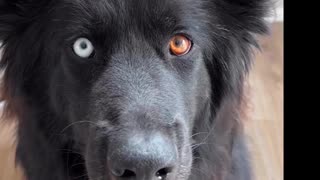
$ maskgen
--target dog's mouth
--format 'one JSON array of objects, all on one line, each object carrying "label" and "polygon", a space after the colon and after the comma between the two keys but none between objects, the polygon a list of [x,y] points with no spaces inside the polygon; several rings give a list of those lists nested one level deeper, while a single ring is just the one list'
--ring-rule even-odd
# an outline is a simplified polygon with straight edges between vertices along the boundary
[{"label": "dog's mouth", "polygon": [[[139,131],[135,129],[127,130],[123,130],[108,134],[108,137],[102,137],[100,133],[95,131],[87,144],[85,156],[86,169],[90,180],[122,180],[126,179],[135,180],[185,180],[190,172],[192,161],[192,150],[186,134],[188,131],[178,128],[179,130],[172,131],[174,136],[169,135],[170,133],[163,131],[156,130],[154,131]],[[100,134],[98,139],[96,134]],[[116,132],[122,132],[119,134]]]}]

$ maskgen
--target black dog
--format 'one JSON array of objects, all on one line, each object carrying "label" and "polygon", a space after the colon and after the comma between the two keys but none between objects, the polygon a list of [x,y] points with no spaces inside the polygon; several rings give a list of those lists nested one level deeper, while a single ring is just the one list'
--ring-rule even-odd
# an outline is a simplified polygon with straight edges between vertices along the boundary
[{"label": "black dog", "polygon": [[3,56],[0,67],[4,70],[4,93],[7,115],[13,115],[19,118],[17,160],[24,169],[28,180],[69,180],[74,179],[107,180],[127,179],[144,180],[164,179],[171,180],[251,180],[250,165],[241,126],[239,113],[242,102],[244,78],[250,67],[251,48],[257,45],[255,35],[268,32],[263,18],[266,14],[266,0],[45,0],[0,0],[0,38],[3,42]]}]

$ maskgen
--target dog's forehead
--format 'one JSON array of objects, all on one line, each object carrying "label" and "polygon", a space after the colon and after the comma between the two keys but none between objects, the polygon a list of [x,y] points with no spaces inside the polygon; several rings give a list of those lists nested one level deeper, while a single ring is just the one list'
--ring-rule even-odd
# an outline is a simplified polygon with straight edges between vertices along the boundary
[{"label": "dog's forehead", "polygon": [[205,1],[199,0],[120,0],[64,0],[58,2],[50,18],[52,23],[52,28],[57,29],[56,33],[67,38],[86,35],[93,36],[92,39],[96,39],[101,43],[108,43],[133,36],[140,36],[152,41],[165,41],[174,33],[181,33],[187,32],[196,39],[195,36],[202,37],[207,35],[199,33],[207,27],[208,18],[207,14],[202,7]]},{"label": "dog's forehead", "polygon": [[157,16],[165,14],[170,15],[170,12],[177,11],[185,3],[181,3],[181,0],[121,0],[123,1],[115,0],[88,0],[90,1],[84,0],[66,0],[59,3],[60,7],[66,7],[75,10],[83,11],[83,15],[86,15],[86,13],[94,13],[101,16],[105,15],[106,16],[117,16],[118,20],[120,16],[127,19],[129,15],[129,19],[133,18],[140,15],[140,18],[145,17],[156,15]]},{"label": "dog's forehead", "polygon": [[192,16],[197,16],[201,11],[201,7],[204,1],[200,0],[119,0],[62,0],[64,1],[59,1],[58,5],[60,10],[57,10],[58,15],[60,16],[66,13],[72,13],[80,18],[88,18],[95,19],[95,21],[110,21],[115,18],[119,23],[124,23],[138,21],[145,21],[151,22],[152,20],[157,21],[167,21],[164,23],[169,23],[173,21],[177,21],[185,19]]}]

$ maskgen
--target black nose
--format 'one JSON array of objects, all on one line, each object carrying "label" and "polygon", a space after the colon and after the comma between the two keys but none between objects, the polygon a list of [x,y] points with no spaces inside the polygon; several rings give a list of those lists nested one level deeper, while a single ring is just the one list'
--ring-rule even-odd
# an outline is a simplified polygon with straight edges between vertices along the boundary
[{"label": "black nose", "polygon": [[158,134],[151,135],[147,136],[139,133],[137,133],[129,138],[124,138],[124,140],[110,145],[112,149],[108,155],[108,162],[111,173],[116,179],[148,180],[159,180],[172,179],[173,173],[177,159],[177,150],[172,142],[172,140],[162,135]]}]

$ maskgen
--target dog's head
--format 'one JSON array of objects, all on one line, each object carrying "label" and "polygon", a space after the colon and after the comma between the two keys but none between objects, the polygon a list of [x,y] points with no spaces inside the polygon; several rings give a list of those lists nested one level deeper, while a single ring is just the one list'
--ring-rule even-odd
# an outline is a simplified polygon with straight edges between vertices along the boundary
[{"label": "dog's head", "polygon": [[38,0],[23,1],[14,0],[0,0],[0,37],[4,44],[4,56],[1,63],[5,71],[4,81],[8,106],[11,110],[25,115],[27,109],[35,114],[47,113],[53,116],[60,133],[68,134],[79,145],[86,162],[86,168],[91,179],[174,179],[188,179],[192,166],[194,133],[202,133],[198,125],[206,123],[209,129],[223,99],[227,96],[240,92],[243,76],[250,66],[249,55],[250,46],[255,43],[253,34],[265,32],[262,16],[264,16],[264,0],[99,0],[95,1],[75,0],[42,1]]}]

